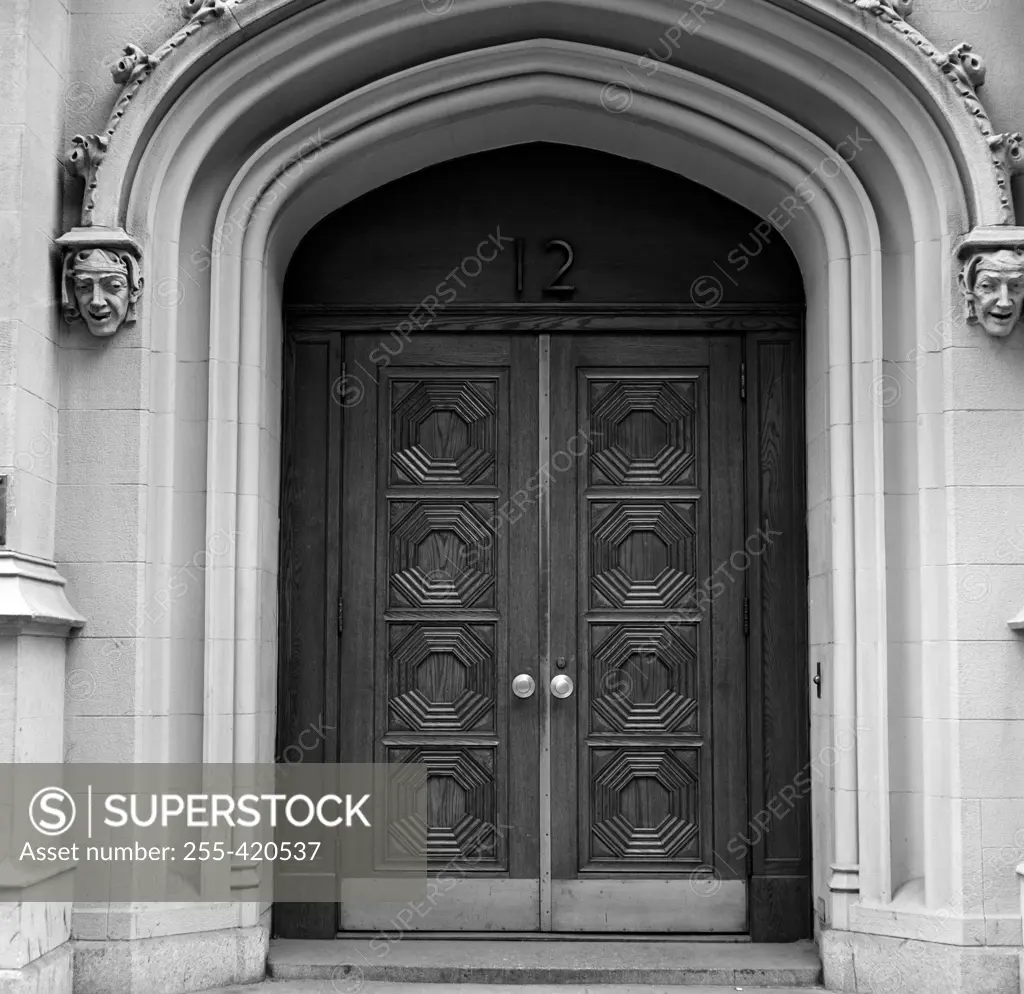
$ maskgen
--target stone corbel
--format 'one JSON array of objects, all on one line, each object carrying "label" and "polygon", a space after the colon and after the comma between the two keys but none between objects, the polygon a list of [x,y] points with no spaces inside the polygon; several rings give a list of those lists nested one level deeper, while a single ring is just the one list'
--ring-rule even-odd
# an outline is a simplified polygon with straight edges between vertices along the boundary
[{"label": "stone corbel", "polygon": [[123,326],[134,323],[143,285],[141,273],[141,249],[138,242],[121,229],[91,226],[74,228],[56,241],[63,251],[61,274],[61,305],[64,319],[70,323],[82,321],[91,333],[98,337],[110,337]]},{"label": "stone corbel", "polygon": [[980,325],[985,332],[996,338],[1004,338],[1010,335],[1019,321],[1024,303],[1024,226],[997,225],[976,228],[970,232],[959,247],[958,256],[962,268],[959,275],[960,287],[966,302],[968,323]]},{"label": "stone corbel", "polygon": [[[1024,302],[1024,226],[995,225],[976,228],[970,232],[959,247],[958,256],[961,265],[959,283],[966,302],[968,323],[980,325],[986,333],[996,338],[1008,337],[1020,321]],[[1008,623],[1010,629],[1024,632],[1024,606]]]}]

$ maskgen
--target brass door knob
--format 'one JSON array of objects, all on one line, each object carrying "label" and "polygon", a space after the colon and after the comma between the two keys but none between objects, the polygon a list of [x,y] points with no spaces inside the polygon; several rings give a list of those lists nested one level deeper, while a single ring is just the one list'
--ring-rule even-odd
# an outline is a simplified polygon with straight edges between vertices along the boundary
[{"label": "brass door knob", "polygon": [[573,694],[574,686],[572,679],[567,674],[558,674],[552,680],[550,686],[552,695],[561,699],[567,698]]},{"label": "brass door knob", "polygon": [[520,698],[528,698],[532,696],[536,688],[536,684],[533,677],[527,674],[519,674],[512,680],[512,689],[514,694]]}]

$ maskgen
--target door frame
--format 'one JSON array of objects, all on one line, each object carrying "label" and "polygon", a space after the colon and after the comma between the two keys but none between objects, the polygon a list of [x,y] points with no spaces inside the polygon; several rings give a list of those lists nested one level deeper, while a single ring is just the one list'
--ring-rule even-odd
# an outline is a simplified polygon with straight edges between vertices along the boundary
[{"label": "door frame", "polygon": [[[753,941],[791,941],[812,936],[810,789],[815,771],[809,757],[810,708],[807,583],[804,308],[774,305],[701,306],[668,304],[519,304],[452,305],[420,327],[420,332],[535,333],[603,332],[737,334],[742,336],[744,420],[747,536],[754,536],[773,514],[785,517],[783,548],[751,557],[741,569],[749,603],[747,632],[748,832],[729,842],[729,862],[746,861],[748,881],[748,931]],[[294,438],[292,343],[322,341],[338,364],[330,375],[341,376],[341,343],[347,334],[375,332],[390,336],[400,322],[409,321],[415,305],[292,305],[285,309],[280,542],[277,745],[294,740],[295,729],[287,727],[288,713],[279,703],[288,699],[290,608],[286,598],[289,557],[288,469]],[[338,932],[337,904],[276,904],[274,908],[274,933],[303,938],[333,938]],[[325,543],[332,561],[327,570],[325,638],[337,628],[340,545],[328,532]],[[337,682],[338,650],[326,653],[322,676],[326,714],[337,719],[341,690]],[[335,503],[328,516],[339,535],[341,460],[332,455],[328,488]],[[786,479],[797,499],[777,505],[769,501],[772,480]],[[317,754],[321,762],[337,762],[337,739],[331,735]],[[341,404],[331,404],[331,429],[340,428]],[[803,590],[803,597],[785,597],[792,590]],[[778,716],[786,719],[783,735]]]}]

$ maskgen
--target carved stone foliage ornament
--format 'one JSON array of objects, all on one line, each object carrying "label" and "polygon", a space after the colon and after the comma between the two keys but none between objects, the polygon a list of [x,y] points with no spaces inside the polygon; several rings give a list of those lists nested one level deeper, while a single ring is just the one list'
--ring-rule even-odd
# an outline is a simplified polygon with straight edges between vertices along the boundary
[{"label": "carved stone foliage ornament", "polygon": [[903,18],[908,17],[913,11],[913,0],[855,0],[856,5],[859,9],[878,14],[889,12]]},{"label": "carved stone foliage ornament", "polygon": [[92,334],[99,337],[109,337],[125,325],[134,323],[143,286],[140,245],[123,230],[94,226],[95,194],[102,163],[119,124],[138,90],[163,60],[204,25],[246,0],[182,0],[181,11],[187,22],[150,55],[134,43],[126,45],[122,56],[111,70],[114,81],[122,87],[101,133],[73,136],[66,158],[70,171],[85,181],[80,225],[58,240],[64,251],[61,278],[61,299],[64,318],[69,322],[83,322]]},{"label": "carved stone foliage ornament", "polygon": [[1011,226],[993,226],[974,229],[960,246],[959,255],[963,267],[958,278],[967,306],[967,319],[969,323],[978,324],[990,335],[1001,338],[1009,335],[1020,320],[1024,301],[1024,228]]},{"label": "carved stone foliage ornament", "polygon": [[80,223],[84,226],[91,225],[94,207],[94,193],[97,183],[97,177],[110,142],[129,105],[141,86],[167,55],[171,53],[208,22],[225,14],[229,7],[241,3],[245,0],[182,0],[182,14],[188,21],[150,55],[134,44],[126,45],[122,56],[111,69],[114,81],[123,86],[103,130],[100,134],[74,135],[66,159],[70,172],[86,180]]},{"label": "carved stone foliage ornament", "polygon": [[63,250],[61,286],[61,299],[63,318],[70,323],[81,322],[97,337],[110,337],[125,325],[136,321],[136,306],[143,288],[140,264],[140,249],[136,242],[119,229],[93,228],[76,228],[57,241]]},{"label": "carved stone foliage ornament", "polygon": [[976,92],[984,83],[986,70],[982,60],[967,43],[961,43],[945,54],[906,21],[913,9],[913,0],[843,0],[873,15],[889,25],[928,57],[938,69],[950,79],[954,88],[974,120],[990,150],[990,161],[1000,193],[1001,222],[1011,226],[1015,220],[1010,183],[1011,177],[1024,172],[1024,137],[1018,133],[996,133],[988,115]]}]

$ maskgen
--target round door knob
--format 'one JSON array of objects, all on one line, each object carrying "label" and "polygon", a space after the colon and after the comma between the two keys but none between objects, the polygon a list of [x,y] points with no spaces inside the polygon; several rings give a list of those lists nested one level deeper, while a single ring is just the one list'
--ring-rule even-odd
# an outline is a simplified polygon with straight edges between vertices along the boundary
[{"label": "round door knob", "polygon": [[573,693],[574,685],[572,680],[567,674],[558,674],[552,679],[550,687],[552,695],[561,699],[568,698]]},{"label": "round door knob", "polygon": [[512,684],[513,693],[520,698],[528,698],[533,695],[536,688],[536,684],[533,677],[527,674],[519,674],[513,679]]}]

